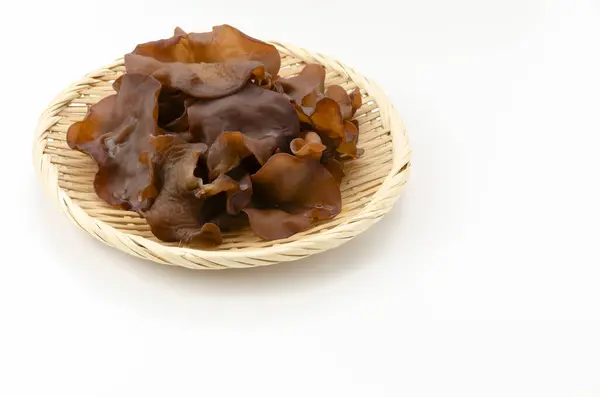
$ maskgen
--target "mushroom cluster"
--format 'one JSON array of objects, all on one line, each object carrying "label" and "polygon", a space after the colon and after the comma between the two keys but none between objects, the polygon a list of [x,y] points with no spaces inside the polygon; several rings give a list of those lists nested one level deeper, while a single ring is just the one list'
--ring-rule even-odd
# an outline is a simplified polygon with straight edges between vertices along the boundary
[{"label": "mushroom cluster", "polygon": [[325,68],[318,64],[307,64],[298,75],[288,78],[279,77],[281,59],[277,47],[251,37],[228,25],[221,25],[205,33],[186,33],[178,27],[171,38],[140,44],[124,57],[126,71],[112,84],[116,93],[106,97],[90,107],[84,119],[71,125],[67,133],[68,147],[88,154],[99,165],[93,186],[99,198],[114,207],[135,211],[147,220],[153,234],[162,241],[213,247],[222,242],[221,233],[249,225],[256,235],[266,240],[282,239],[308,229],[316,222],[333,218],[340,213],[342,205],[339,185],[342,178],[344,160],[357,158],[363,153],[357,148],[358,125],[353,118],[363,101],[358,89],[349,93],[338,85],[325,86]]}]

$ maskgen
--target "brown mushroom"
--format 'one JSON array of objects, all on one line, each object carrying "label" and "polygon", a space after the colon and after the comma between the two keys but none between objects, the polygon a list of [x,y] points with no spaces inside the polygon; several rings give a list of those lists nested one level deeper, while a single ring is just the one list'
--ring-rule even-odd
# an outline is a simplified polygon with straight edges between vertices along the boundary
[{"label": "brown mushroom", "polygon": [[298,75],[288,78],[281,78],[277,80],[277,83],[282,89],[294,102],[302,106],[309,107],[315,107],[317,98],[322,95],[324,91],[325,75],[325,68],[319,64],[307,64]]},{"label": "brown mushroom", "polygon": [[292,153],[296,156],[302,158],[306,157],[311,158],[319,162],[326,147],[322,142],[320,136],[316,132],[310,131],[302,138],[297,138],[292,141],[290,145]]},{"label": "brown mushroom", "polygon": [[253,139],[261,139],[267,137],[275,138],[277,148],[283,151],[289,151],[289,142],[297,136],[300,130],[299,120],[293,107],[284,96],[273,91],[269,91],[251,84],[248,84],[240,91],[226,97],[209,100],[197,100],[188,107],[188,117],[191,133],[196,141],[205,143],[210,146],[223,132],[238,131]]},{"label": "brown mushroom", "polygon": [[229,25],[214,26],[212,32],[187,34],[179,27],[171,38],[139,44],[131,53],[125,55],[125,66],[127,73],[136,73],[155,76],[166,88],[179,90],[195,98],[215,98],[228,95],[240,89],[250,80],[255,80],[260,84],[278,74],[281,63],[279,53],[274,46],[253,38]]},{"label": "brown mushroom", "polygon": [[260,165],[264,164],[274,152],[276,147],[276,141],[274,137],[268,136],[258,139],[254,139],[239,132],[224,132],[219,137],[212,145],[208,153],[207,162],[209,177],[214,179],[230,171],[241,164],[242,160],[253,155]]},{"label": "brown mushroom", "polygon": [[148,138],[162,134],[157,125],[157,117],[158,109],[157,100],[161,86],[159,82],[152,77],[132,74],[127,74],[122,78],[119,93],[103,99],[91,107],[84,120],[71,125],[67,133],[67,141],[69,146],[89,154],[96,162],[99,168],[94,181],[94,188],[99,197],[111,205],[139,211],[148,209],[157,193],[154,181],[154,170],[150,161],[153,150]]},{"label": "brown mushroom", "polygon": [[208,148],[204,143],[188,143],[178,136],[174,135],[162,135],[151,140],[157,152],[154,160],[157,165],[160,182],[160,192],[151,208],[143,213],[154,235],[161,240],[168,242],[177,242],[196,245],[217,245],[221,243],[221,236],[219,227],[210,221],[219,215],[225,202],[222,196],[215,194],[208,197],[199,197],[198,191],[202,188],[202,180],[195,176],[194,172],[201,157],[205,156]]},{"label": "brown mushroom", "polygon": [[252,175],[253,195],[253,207],[244,209],[249,218],[250,225],[253,231],[263,239],[270,240],[285,238],[308,228],[316,222],[322,220],[331,219],[341,211],[341,194],[337,183],[331,174],[319,163],[309,158],[300,158],[284,153],[279,153],[272,156],[267,162],[256,174]]}]

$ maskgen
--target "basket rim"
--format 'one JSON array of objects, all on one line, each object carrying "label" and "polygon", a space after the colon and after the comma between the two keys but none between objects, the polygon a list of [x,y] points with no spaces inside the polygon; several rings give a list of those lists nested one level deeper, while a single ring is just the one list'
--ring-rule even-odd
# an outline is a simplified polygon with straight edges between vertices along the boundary
[{"label": "basket rim", "polygon": [[106,244],[137,257],[168,265],[176,265],[194,269],[218,269],[262,266],[301,259],[342,245],[363,232],[381,219],[393,206],[401,194],[410,175],[412,152],[405,127],[397,111],[382,89],[373,80],[358,73],[352,68],[323,54],[278,41],[267,41],[276,47],[282,55],[289,55],[305,62],[319,63],[351,80],[360,88],[366,90],[378,106],[383,127],[390,132],[392,145],[392,168],[375,193],[369,197],[368,203],[356,214],[348,218],[342,223],[319,233],[301,237],[294,241],[274,242],[271,246],[263,247],[221,250],[205,250],[176,246],[168,246],[144,237],[120,231],[103,221],[95,218],[74,202],[58,183],[58,169],[50,160],[50,155],[44,154],[47,132],[62,118],[58,113],[79,95],[80,91],[96,78],[123,64],[123,57],[116,58],[112,63],[86,75],[67,88],[50,103],[40,117],[34,138],[33,151],[34,166],[48,193],[72,222],[92,236]]}]

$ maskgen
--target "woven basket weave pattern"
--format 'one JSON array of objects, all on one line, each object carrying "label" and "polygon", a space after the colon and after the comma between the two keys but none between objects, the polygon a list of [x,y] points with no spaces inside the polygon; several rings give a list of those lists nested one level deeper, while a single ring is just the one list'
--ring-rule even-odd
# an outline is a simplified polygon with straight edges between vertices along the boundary
[{"label": "woven basket weave pattern", "polygon": [[345,167],[346,176],[341,185],[343,209],[337,217],[287,239],[270,242],[261,240],[249,230],[224,234],[224,243],[215,250],[196,250],[161,242],[153,236],[145,220],[135,213],[111,208],[96,196],[92,183],[97,167],[89,157],[68,147],[66,141],[66,131],[72,123],[83,119],[89,106],[114,93],[111,82],[125,71],[122,58],[90,74],[59,95],[41,116],[36,132],[33,153],[35,165],[48,192],[68,217],[79,227],[106,244],[132,255],[162,263],[196,269],[216,269],[260,266],[295,260],[339,246],[371,226],[390,210],[400,194],[409,177],[411,151],[404,127],[395,109],[379,87],[350,68],[323,55],[273,41],[282,56],[281,77],[297,74],[307,63],[320,63],[327,68],[326,85],[339,84],[347,90],[359,87],[363,96],[363,107],[355,114],[360,126],[359,147],[365,148],[365,155],[360,159],[347,163]]}]

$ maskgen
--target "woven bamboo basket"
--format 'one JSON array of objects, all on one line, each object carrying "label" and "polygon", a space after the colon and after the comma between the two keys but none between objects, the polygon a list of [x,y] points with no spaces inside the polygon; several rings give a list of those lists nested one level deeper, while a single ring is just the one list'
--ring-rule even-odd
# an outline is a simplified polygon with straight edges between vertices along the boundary
[{"label": "woven bamboo basket", "polygon": [[97,167],[89,157],[68,147],[66,141],[66,131],[72,123],[83,119],[89,106],[114,93],[111,83],[125,71],[122,58],[89,74],[63,91],[41,115],[35,134],[33,153],[34,163],[42,182],[50,196],[69,219],[84,231],[106,244],[131,255],[164,264],[181,266],[194,269],[219,269],[255,267],[296,260],[337,247],[347,242],[377,222],[392,208],[408,180],[410,169],[411,152],[407,135],[400,117],[382,90],[372,81],[345,65],[324,55],[278,42],[269,42],[278,48],[282,57],[281,77],[297,74],[306,63],[320,63],[327,68],[326,84],[339,84],[348,90],[359,87],[363,96],[363,105],[356,116],[360,126],[359,147],[366,149],[364,156],[345,165],[346,176],[341,185],[343,209],[337,217],[287,239],[267,242],[260,239],[248,229],[234,233],[224,234],[224,243],[215,249],[201,250],[161,242],[153,236],[146,222],[135,213],[111,208],[96,196],[92,183]]}]

